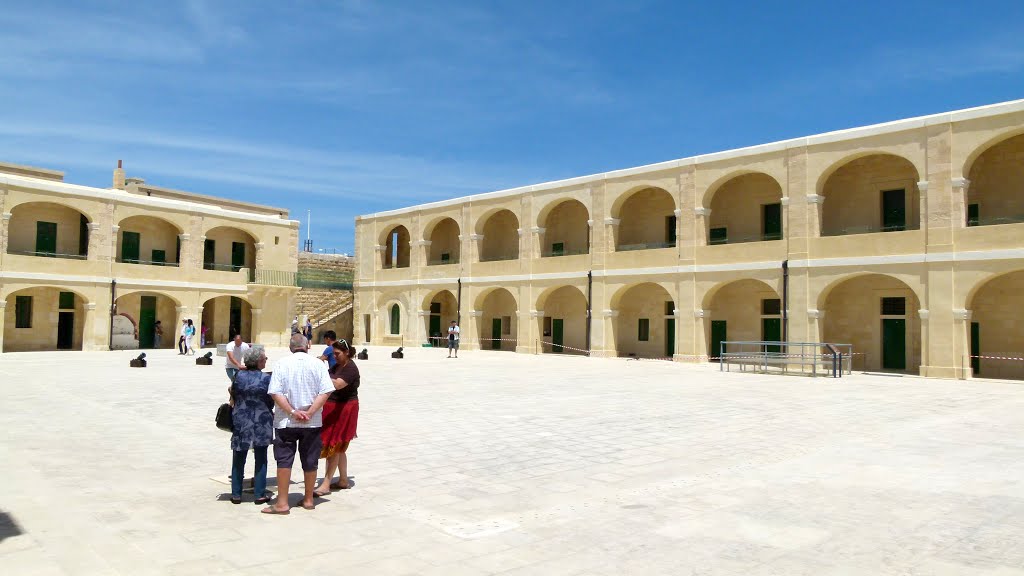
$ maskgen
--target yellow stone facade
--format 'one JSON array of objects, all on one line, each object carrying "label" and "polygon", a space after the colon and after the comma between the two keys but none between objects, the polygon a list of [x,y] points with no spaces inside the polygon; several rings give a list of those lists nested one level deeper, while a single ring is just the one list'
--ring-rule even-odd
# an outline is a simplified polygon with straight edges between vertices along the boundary
[{"label": "yellow stone facade", "polygon": [[1024,100],[853,129],[619,171],[438,202],[356,218],[356,342],[419,347],[436,325],[461,317],[462,348],[499,347],[526,353],[572,352],[588,349],[587,300],[591,302],[589,349],[596,356],[670,357],[683,361],[707,361],[723,329],[727,340],[770,340],[780,326],[789,342],[853,343],[855,370],[886,370],[946,378],[1024,378],[1024,361],[999,359],[1024,357],[1024,166]]},{"label": "yellow stone facade", "polygon": [[4,352],[65,349],[96,350],[155,347],[153,323],[159,319],[164,331],[159,348],[175,348],[183,319],[192,319],[198,328],[207,325],[208,346],[226,342],[233,331],[240,331],[246,340],[271,346],[284,345],[289,334],[297,264],[298,222],[290,219],[286,210],[150,186],[138,178],[126,178],[121,167],[114,171],[113,188],[105,189],[68,184],[60,172],[0,163],[0,347]]}]

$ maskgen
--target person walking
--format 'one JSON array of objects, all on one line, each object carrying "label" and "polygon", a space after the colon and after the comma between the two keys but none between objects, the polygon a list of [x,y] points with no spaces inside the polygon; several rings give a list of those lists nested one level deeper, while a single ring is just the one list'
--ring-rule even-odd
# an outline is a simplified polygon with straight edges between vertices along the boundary
[{"label": "person walking", "polygon": [[179,355],[185,355],[187,350],[186,338],[187,328],[188,327],[187,320],[183,319],[180,330],[180,334],[178,342]]},{"label": "person walking", "polygon": [[452,353],[454,350],[454,357],[457,358],[458,348],[459,350],[460,329],[456,321],[452,320],[448,330],[448,358],[452,358]]},{"label": "person walking", "polygon": [[158,349],[162,348],[162,341],[163,331],[162,326],[159,320],[154,323],[154,331],[153,348]]},{"label": "person walking", "polygon": [[312,343],[313,339],[313,326],[310,318],[307,317],[305,328],[305,335],[308,341]]},{"label": "person walking", "polygon": [[253,480],[255,504],[265,504],[271,501],[266,491],[267,461],[267,450],[273,439],[273,401],[268,393],[271,375],[262,371],[266,367],[267,358],[261,349],[247,349],[243,357],[244,371],[239,372],[228,390],[231,397],[233,429],[230,443],[233,454],[231,480],[231,503],[241,504],[243,478],[248,453],[251,448],[255,454],[255,464]]},{"label": "person walking", "polygon": [[326,346],[319,358],[322,361],[327,362],[329,372],[336,366],[336,358],[335,351],[333,347],[337,339],[336,334],[333,330],[329,330],[324,333],[323,339]]},{"label": "person walking", "polygon": [[275,431],[274,446],[274,455],[277,465],[277,477],[278,493],[275,503],[260,511],[266,514],[289,514],[291,506],[288,499],[292,466],[297,452],[303,470],[304,486],[304,496],[301,502],[302,508],[312,510],[314,506],[314,491],[319,457],[321,450],[322,407],[335,389],[327,370],[326,364],[308,354],[308,340],[299,333],[291,337],[289,345],[292,354],[276,362],[268,391],[275,401],[274,422]]},{"label": "person walking", "polygon": [[[333,490],[342,490],[350,488],[347,470],[347,449],[350,443],[357,435],[357,425],[359,408],[358,397],[358,390],[360,383],[360,374],[358,368],[352,358],[355,350],[343,339],[333,343],[333,350],[336,357],[336,364],[330,373],[334,389],[323,408],[323,426],[321,432],[322,445],[320,458],[326,460],[325,478],[313,493],[318,496],[324,496]],[[333,476],[336,469],[340,475],[337,483],[333,483]]]},{"label": "person walking", "polygon": [[188,319],[185,331],[185,344],[186,354],[191,355],[195,353],[193,341],[196,331],[195,325],[191,319]]},{"label": "person walking", "polygon": [[243,341],[241,334],[236,334],[231,342],[226,345],[226,362],[225,367],[228,378],[233,381],[237,373],[241,370],[245,370],[246,366],[243,363],[244,355],[250,350],[251,346]]}]

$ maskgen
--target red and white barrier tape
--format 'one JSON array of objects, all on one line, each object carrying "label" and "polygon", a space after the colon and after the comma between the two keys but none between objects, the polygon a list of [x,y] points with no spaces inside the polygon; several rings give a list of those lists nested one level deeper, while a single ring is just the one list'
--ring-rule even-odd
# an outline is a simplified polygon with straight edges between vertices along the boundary
[{"label": "red and white barrier tape", "polygon": [[970,355],[969,358],[989,359],[998,360],[1024,361],[1024,357],[1018,357],[998,356],[976,355]]},{"label": "red and white barrier tape", "polygon": [[[588,355],[591,353],[586,350],[572,347],[562,344],[564,345],[558,345],[564,350],[568,350],[582,353]],[[540,341],[542,346],[547,346],[552,347],[557,346],[553,342],[545,341]]]}]

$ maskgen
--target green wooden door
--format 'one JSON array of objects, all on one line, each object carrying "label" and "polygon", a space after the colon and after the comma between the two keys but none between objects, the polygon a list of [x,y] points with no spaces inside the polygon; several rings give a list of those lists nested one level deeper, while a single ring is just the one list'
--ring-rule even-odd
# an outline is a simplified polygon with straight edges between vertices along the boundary
[{"label": "green wooden door", "polygon": [[896,190],[882,191],[883,231],[897,231],[906,229],[906,219],[905,190],[900,189]]},{"label": "green wooden door", "polygon": [[154,341],[154,328],[156,312],[156,296],[141,296],[140,311],[138,327],[139,345],[140,349],[149,349],[153,347]]},{"label": "green wooden door", "polygon": [[78,256],[87,257],[89,237],[88,221],[84,215],[80,215],[79,240],[79,247]]},{"label": "green wooden door", "polygon": [[50,222],[42,222],[37,222],[36,245],[35,251],[40,255],[51,255],[56,254],[57,238],[57,224]]},{"label": "green wooden door", "polygon": [[[781,318],[762,318],[762,341],[778,342],[781,341]],[[778,354],[781,350],[781,345],[767,345],[765,351]]]},{"label": "green wooden door", "polygon": [[906,319],[882,319],[882,368],[888,370],[906,370]]},{"label": "green wooden door", "polygon": [[675,351],[675,318],[667,318],[665,321],[665,356],[668,358],[673,358]]},{"label": "green wooden door", "polygon": [[721,352],[721,343],[727,340],[727,323],[723,320],[713,320],[711,323],[711,331],[709,356],[717,360]]},{"label": "green wooden door", "polygon": [[552,319],[552,352],[557,353],[562,353],[564,350],[564,319]]},{"label": "green wooden door", "polygon": [[980,324],[972,321],[970,329],[970,350],[972,375],[978,375],[981,371],[981,365],[980,334]]},{"label": "green wooden door", "polygon": [[236,334],[241,333],[242,323],[242,299],[235,297],[231,297],[230,301],[229,322],[229,330],[228,339],[233,339]]},{"label": "green wooden door", "polygon": [[213,270],[215,267],[215,241],[207,238],[204,242],[204,252],[203,257],[204,269],[209,270]]},{"label": "green wooden door", "polygon": [[153,249],[151,256],[151,261],[153,264],[163,266],[166,262],[166,252],[163,250]]},{"label": "green wooden door", "polygon": [[74,313],[70,311],[61,311],[58,316],[57,343],[57,349],[62,350],[69,350],[73,347],[74,324]]},{"label": "green wooden door", "polygon": [[500,317],[499,317],[492,319],[492,338],[491,342],[492,344],[491,348],[494,350],[501,350],[502,320]]},{"label": "green wooden door", "polygon": [[441,316],[436,314],[431,314],[429,318],[428,339],[434,346],[439,346],[440,342],[436,339],[441,333]]},{"label": "green wooden door", "polygon": [[763,240],[778,240],[782,238],[782,212],[780,203],[762,205],[762,214]]},{"label": "green wooden door", "polygon": [[245,265],[246,255],[245,244],[246,243],[234,242],[232,244],[232,268],[235,272],[246,266]]},{"label": "green wooden door", "polygon": [[124,231],[122,234],[122,246],[121,261],[128,263],[137,263],[140,256],[140,233]]},{"label": "green wooden door", "polygon": [[970,227],[978,226],[980,222],[980,215],[979,204],[975,203],[976,204],[969,204],[967,211],[967,226]]}]

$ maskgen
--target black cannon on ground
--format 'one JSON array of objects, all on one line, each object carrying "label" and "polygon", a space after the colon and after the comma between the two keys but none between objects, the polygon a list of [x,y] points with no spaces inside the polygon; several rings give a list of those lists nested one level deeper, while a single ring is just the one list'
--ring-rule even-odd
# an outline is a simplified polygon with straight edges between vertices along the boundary
[{"label": "black cannon on ground", "polygon": [[368,360],[368,351],[365,347],[362,351],[357,354],[357,359],[362,360]]},{"label": "black cannon on ground", "polygon": [[147,367],[146,354],[142,352],[138,357],[130,360],[130,367],[137,368],[143,368]]},{"label": "black cannon on ground", "polygon": [[399,347],[398,349],[391,354],[391,357],[395,359],[399,359],[404,358],[403,347]]},{"label": "black cannon on ground", "polygon": [[213,352],[207,352],[206,354],[200,357],[195,359],[195,365],[204,365],[209,366],[213,364]]}]

